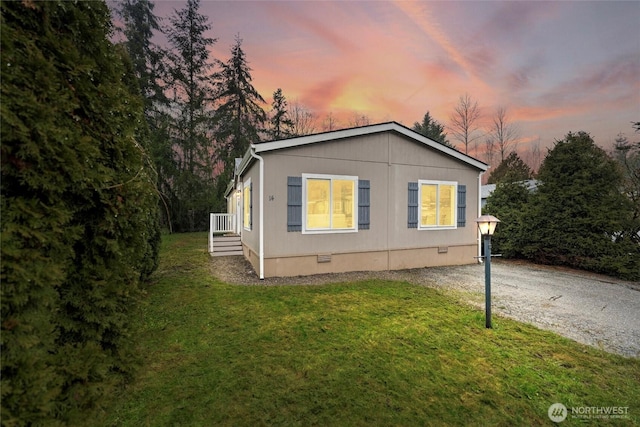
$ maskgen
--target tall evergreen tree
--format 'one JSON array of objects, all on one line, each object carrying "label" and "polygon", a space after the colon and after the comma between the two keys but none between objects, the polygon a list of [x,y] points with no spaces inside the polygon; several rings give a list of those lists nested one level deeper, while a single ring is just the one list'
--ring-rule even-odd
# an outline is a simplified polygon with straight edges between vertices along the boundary
[{"label": "tall evergreen tree", "polygon": [[162,32],[158,20],[153,11],[155,6],[151,0],[122,0],[118,8],[118,13],[123,20],[124,26],[123,30],[126,40],[124,44],[133,66],[141,94],[145,102],[145,114],[149,114],[155,109],[153,104],[165,99],[162,81],[164,51],[152,42],[155,33]]},{"label": "tall evergreen tree", "polygon": [[144,111],[150,133],[150,154],[153,159],[158,178],[157,187],[160,195],[163,199],[161,205],[164,226],[172,230],[171,215],[164,200],[164,193],[171,194],[172,183],[177,174],[177,164],[174,158],[169,130],[171,121],[169,113],[169,101],[165,95],[168,77],[164,59],[168,54],[151,40],[158,33],[162,33],[162,29],[154,12],[154,3],[150,0],[123,0],[119,5],[117,11],[123,21],[124,27],[122,31],[126,39],[124,45],[132,63],[140,92],[144,99]]},{"label": "tall evergreen tree", "polygon": [[636,279],[640,278],[640,246],[627,238],[620,238],[626,222],[633,213],[628,200],[621,191],[622,177],[614,161],[600,148],[596,145],[588,133],[579,132],[568,134],[550,150],[541,167],[538,176],[540,182],[526,213],[527,219],[524,232],[528,240],[523,247],[524,255],[538,262],[565,265]]},{"label": "tall evergreen tree", "polygon": [[223,193],[234,172],[235,158],[243,156],[251,143],[258,142],[266,119],[266,114],[261,106],[265,101],[252,84],[251,70],[242,47],[242,40],[237,34],[234,44],[231,49],[231,56],[227,62],[217,61],[221,70],[214,74],[215,86],[215,94],[218,105],[215,116],[215,135],[217,146],[217,158],[224,167],[223,172],[216,179],[218,199],[222,200]]},{"label": "tall evergreen tree", "polygon": [[454,148],[449,142],[443,125],[436,120],[431,117],[430,112],[427,111],[423,118],[422,122],[415,122],[413,126],[413,130],[428,138],[452,148]]},{"label": "tall evergreen tree", "polygon": [[515,182],[528,180],[532,178],[532,172],[530,168],[518,155],[514,150],[501,162],[499,166],[492,171],[488,179],[488,184],[495,184],[499,182]]},{"label": "tall evergreen tree", "polygon": [[172,220],[177,231],[192,231],[205,229],[208,223],[207,212],[213,208],[213,190],[211,184],[213,173],[213,148],[211,128],[212,109],[210,72],[213,65],[209,58],[209,49],[216,39],[204,36],[211,28],[207,17],[199,13],[199,0],[188,0],[184,8],[177,11],[169,18],[171,25],[166,31],[172,50],[169,56],[171,62],[169,70],[174,98],[170,106],[172,121],[170,129],[173,157],[176,165],[175,176],[170,177],[163,191],[168,193],[171,205]]},{"label": "tall evergreen tree", "polygon": [[157,196],[154,190],[155,177],[148,158],[142,99],[138,96],[131,63],[125,65],[125,56],[109,42],[110,16],[105,3],[56,1],[52,2],[1,2],[2,88],[1,118],[2,154],[1,206],[2,294],[1,363],[2,423],[8,425],[78,424],[78,416],[96,405],[121,380],[135,369],[135,347],[129,336],[129,320],[138,295],[138,283],[153,271],[157,258]]},{"label": "tall evergreen tree", "polygon": [[269,129],[265,130],[269,139],[276,140],[286,138],[292,136],[293,125],[293,121],[290,119],[287,107],[287,102],[281,88],[278,88],[273,95],[272,109],[270,113],[269,124]]}]

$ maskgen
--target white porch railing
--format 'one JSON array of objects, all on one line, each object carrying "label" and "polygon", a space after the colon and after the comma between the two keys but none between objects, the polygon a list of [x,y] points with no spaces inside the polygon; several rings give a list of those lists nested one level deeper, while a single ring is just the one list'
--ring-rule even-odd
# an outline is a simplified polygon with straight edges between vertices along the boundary
[{"label": "white porch railing", "polygon": [[236,218],[236,214],[210,213],[210,221],[209,244],[209,252],[213,252],[213,238],[214,234],[232,233],[236,231],[235,222]]}]

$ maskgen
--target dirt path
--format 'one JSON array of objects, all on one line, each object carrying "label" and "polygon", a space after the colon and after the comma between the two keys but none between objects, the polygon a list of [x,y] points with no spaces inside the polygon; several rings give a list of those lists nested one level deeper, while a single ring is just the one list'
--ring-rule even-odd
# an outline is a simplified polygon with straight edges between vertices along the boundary
[{"label": "dirt path", "polygon": [[[640,358],[640,283],[617,280],[612,278],[563,268],[557,268],[510,261],[493,261],[492,266],[492,312],[553,331],[582,343],[626,356]],[[386,272],[360,272],[285,278],[272,278],[260,281],[247,262],[241,256],[212,258],[212,272],[223,281],[234,284],[251,285],[310,285],[336,282],[361,280],[373,277],[388,280],[401,280],[417,284],[463,292],[463,299],[484,310],[484,266],[476,264],[463,266],[430,268]]]}]

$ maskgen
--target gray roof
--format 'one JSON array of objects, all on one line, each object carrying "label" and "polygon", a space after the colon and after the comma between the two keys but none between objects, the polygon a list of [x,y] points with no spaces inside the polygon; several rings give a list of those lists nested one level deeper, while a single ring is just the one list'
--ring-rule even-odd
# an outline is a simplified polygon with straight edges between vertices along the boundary
[{"label": "gray roof", "polygon": [[[495,190],[496,184],[481,185],[481,198],[484,199],[488,198]],[[538,185],[538,180],[526,180],[521,182],[528,190],[532,192],[536,190]]]},{"label": "gray roof", "polygon": [[488,198],[495,190],[496,186],[496,184],[488,184],[486,185],[482,185],[481,188],[481,198],[484,199]]}]

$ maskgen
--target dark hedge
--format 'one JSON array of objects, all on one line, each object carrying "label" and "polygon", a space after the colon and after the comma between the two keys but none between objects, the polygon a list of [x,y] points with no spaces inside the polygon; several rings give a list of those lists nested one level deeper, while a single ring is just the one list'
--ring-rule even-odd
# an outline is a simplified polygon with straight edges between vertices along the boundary
[{"label": "dark hedge", "polygon": [[135,348],[130,336],[128,320],[140,295],[138,286],[157,266],[159,236],[156,179],[146,154],[147,132],[142,107],[126,57],[107,40],[111,27],[109,11],[103,2],[1,2],[2,90],[1,115],[2,158],[1,207],[2,283],[1,388],[3,425],[65,424],[96,405],[102,397],[134,372],[136,365]]}]

